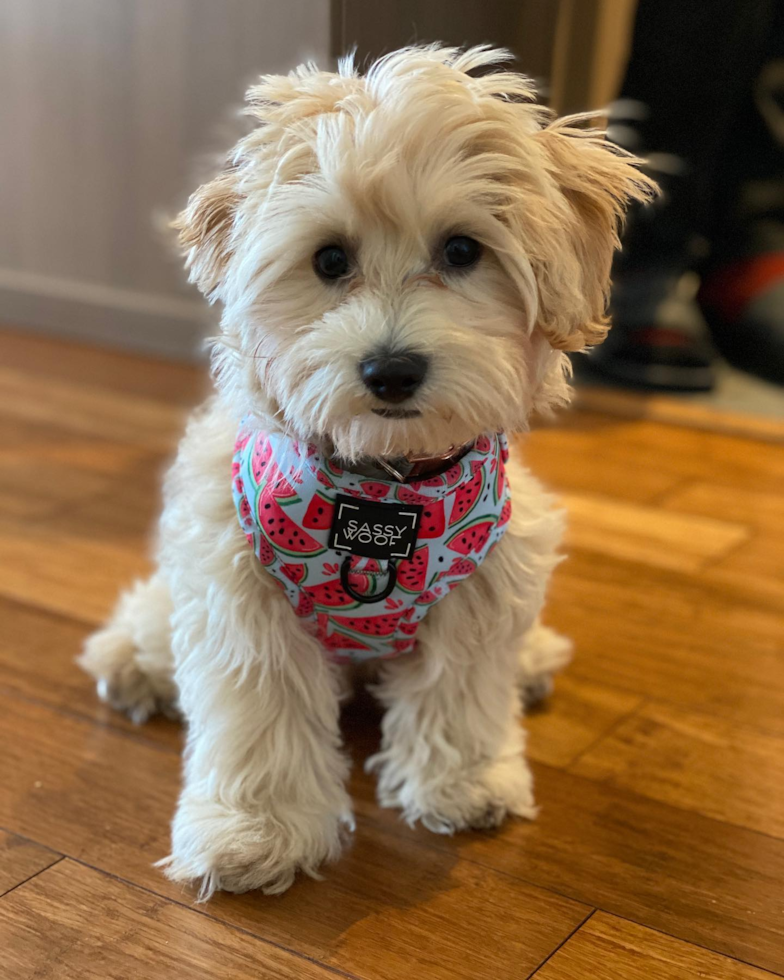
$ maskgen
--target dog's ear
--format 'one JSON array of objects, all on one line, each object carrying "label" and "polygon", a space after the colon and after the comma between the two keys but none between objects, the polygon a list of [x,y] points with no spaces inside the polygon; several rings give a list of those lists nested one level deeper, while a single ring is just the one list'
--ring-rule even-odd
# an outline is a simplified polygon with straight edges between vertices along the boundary
[{"label": "dog's ear", "polygon": [[231,236],[239,198],[237,166],[229,165],[214,178],[201,186],[191,195],[185,208],[171,224],[178,233],[179,243],[186,255],[186,267],[189,271],[189,280],[194,283],[211,302],[217,298],[232,251]]},{"label": "dog's ear", "polygon": [[545,164],[556,183],[566,207],[553,217],[560,228],[552,228],[554,247],[539,259],[540,268],[535,270],[539,289],[540,311],[539,323],[554,347],[564,350],[577,350],[600,343],[608,333],[609,323],[606,313],[613,253],[620,246],[619,236],[625,211],[633,201],[649,201],[657,192],[656,184],[639,170],[642,161],[606,140],[603,131],[578,129],[573,125],[584,117],[566,117],[542,129],[535,137],[545,152]]}]

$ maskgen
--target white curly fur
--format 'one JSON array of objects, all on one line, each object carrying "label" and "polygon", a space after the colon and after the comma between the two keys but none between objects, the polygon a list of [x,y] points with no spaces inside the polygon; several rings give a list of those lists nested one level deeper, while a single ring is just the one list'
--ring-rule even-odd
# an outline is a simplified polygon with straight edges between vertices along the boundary
[{"label": "white curly fur", "polygon": [[[604,303],[620,214],[630,198],[646,198],[653,189],[628,157],[570,120],[555,122],[534,102],[530,81],[513,73],[468,74],[508,56],[481,47],[465,52],[434,46],[409,48],[383,58],[362,78],[348,59],[334,75],[306,65],[286,76],[265,77],[248,92],[248,111],[259,125],[238,144],[220,174],[196,191],[177,223],[193,279],[207,296],[223,303],[222,330],[214,345],[217,394],[193,416],[166,482],[157,574],[124,596],[108,626],[89,640],[81,663],[98,681],[99,694],[140,721],[156,710],[180,710],[189,723],[183,788],[173,825],[171,855],[162,863],[173,880],[198,882],[204,898],[216,890],[282,892],[300,870],[316,877],[321,863],[336,858],[353,823],[338,723],[343,680],[249,549],[233,512],[229,460],[239,417],[251,411],[269,428],[332,445],[344,456],[437,450],[500,429],[522,431],[532,410],[545,411],[568,400],[566,350],[600,341],[606,330]],[[379,802],[438,832],[495,825],[507,814],[534,816],[531,776],[524,760],[518,685],[540,695],[568,657],[568,643],[537,623],[561,533],[562,517],[533,476],[510,462],[514,509],[509,532],[481,569],[430,611],[420,630],[417,653],[383,664],[375,690],[386,709],[381,750],[368,764],[378,774]],[[360,381],[357,363],[378,345],[410,348],[428,356],[432,369],[413,403],[420,417],[393,421],[371,413],[376,402]],[[446,237],[471,234],[483,244],[483,258],[470,272],[451,273],[438,258]],[[312,269],[315,250],[337,240],[352,256],[351,275],[327,284]]]}]

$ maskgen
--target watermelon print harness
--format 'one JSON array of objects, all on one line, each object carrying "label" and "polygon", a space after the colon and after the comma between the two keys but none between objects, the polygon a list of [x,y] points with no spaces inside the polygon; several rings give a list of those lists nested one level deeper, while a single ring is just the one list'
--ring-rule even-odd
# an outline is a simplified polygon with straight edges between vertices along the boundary
[{"label": "watermelon print harness", "polygon": [[[313,446],[282,435],[247,429],[243,424],[236,444],[232,470],[234,499],[240,523],[259,561],[285,592],[302,624],[317,637],[333,661],[344,662],[391,657],[414,650],[417,630],[430,608],[476,570],[505,532],[512,508],[504,465],[509,455],[504,434],[480,437],[465,456],[440,475],[409,484],[369,479],[342,469]],[[377,550],[379,540],[389,554],[410,554],[404,558],[373,558],[359,552]],[[390,514],[389,520],[371,516]],[[349,551],[337,546],[345,540]]]}]

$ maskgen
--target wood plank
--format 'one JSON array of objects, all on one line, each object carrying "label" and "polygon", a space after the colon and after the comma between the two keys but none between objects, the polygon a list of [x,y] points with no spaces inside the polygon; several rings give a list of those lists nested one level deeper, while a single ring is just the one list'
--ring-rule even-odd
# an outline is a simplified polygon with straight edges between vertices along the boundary
[{"label": "wood plank", "polygon": [[556,678],[554,694],[527,714],[524,725],[528,733],[527,753],[530,758],[556,767],[566,767],[624,717],[640,706],[643,700],[641,696],[600,684],[582,680],[568,670]]},{"label": "wood plank", "polygon": [[694,481],[665,495],[661,502],[664,508],[713,517],[721,515],[726,519],[744,521],[753,528],[754,532],[748,542],[714,564],[706,571],[709,580],[724,583],[746,591],[763,592],[768,596],[777,586],[784,597],[784,492],[762,492],[751,486],[740,487],[705,481]]},{"label": "wood plank", "polygon": [[[354,844],[337,864],[326,870],[326,881],[300,880],[284,897],[271,899],[256,895],[215,897],[208,909],[212,916],[368,980],[406,979],[423,971],[436,980],[490,975],[508,979],[529,973],[589,914],[586,907],[499,871],[482,867],[361,821]],[[0,797],[0,823],[12,830],[22,826],[31,837],[79,860],[179,900],[189,895],[166,881],[151,863],[168,852],[168,826],[179,780],[179,759],[173,754],[32,704],[0,696],[0,738],[9,747],[0,757],[0,782],[7,790]]]},{"label": "wood plank", "polygon": [[303,958],[260,941],[192,911],[67,860],[19,888],[0,904],[0,935],[6,980],[27,980],[32,977],[55,980],[105,980],[130,976],[137,980],[158,980],[162,977],[210,978],[227,975],[238,980],[256,980],[261,976],[275,980],[327,980],[336,974]]},{"label": "wood plank", "polygon": [[58,381],[81,388],[100,388],[114,393],[146,398],[186,407],[196,404],[203,398],[208,386],[206,367],[148,357],[127,351],[120,351],[62,340],[51,336],[41,336],[31,332],[4,328],[0,332],[0,364],[38,379],[35,387]]},{"label": "wood plank", "polygon": [[0,597],[0,621],[4,625],[0,637],[0,689],[26,699],[38,701],[64,712],[78,715],[99,725],[113,728],[139,739],[157,744],[174,752],[180,751],[183,736],[181,724],[157,716],[142,726],[135,725],[124,715],[110,708],[98,699],[93,680],[74,663],[86,637],[92,630],[92,626],[9,601]]},{"label": "wood plank", "polygon": [[[543,428],[522,439],[524,456],[530,443],[553,437],[547,434],[553,430],[558,433],[557,443],[561,452],[570,454],[574,467],[582,466],[602,483],[601,470],[609,466],[617,467],[618,478],[609,491],[623,497],[628,492],[625,485],[647,480],[651,471],[682,479],[713,481],[721,473],[721,483],[731,486],[753,487],[760,492],[778,493],[784,480],[784,446],[711,432],[700,431],[646,420],[627,420],[590,412],[574,411],[561,414],[551,429]],[[537,460],[536,473],[549,482],[547,454],[541,454]],[[552,465],[562,468],[564,464],[560,461]]]},{"label": "wood plank", "polygon": [[[570,677],[613,687],[740,723],[748,723],[777,734],[784,734],[784,673],[781,660],[784,631],[784,605],[760,595],[738,595],[734,584],[716,583],[704,572],[698,577],[666,572],[577,551],[556,570],[548,610],[548,622],[575,642],[575,657],[568,670]],[[776,592],[784,593],[780,583]]]},{"label": "wood plank", "polygon": [[59,861],[61,855],[27,840],[0,830],[0,897],[23,882]]},{"label": "wood plank", "polygon": [[711,561],[716,561],[749,538],[751,530],[743,524],[684,514],[623,502],[607,497],[583,494],[565,494],[561,498],[568,511],[566,548],[577,548],[628,561],[681,572],[696,572]]},{"label": "wood plank", "polygon": [[[426,843],[451,855],[504,871],[592,906],[775,972],[784,972],[784,924],[781,883],[784,879],[784,842],[663,804],[626,791],[535,763],[536,796],[542,812],[534,822],[511,821],[498,834],[463,834],[450,838],[430,835]],[[395,813],[376,808],[373,783],[357,771],[352,785],[359,816],[407,839],[421,839],[421,831],[406,828]]]},{"label": "wood plank", "polygon": [[[56,522],[53,527],[28,522],[15,522],[0,519],[0,595],[97,624],[105,619],[115,603],[119,585],[129,585],[135,578],[147,575],[152,567],[136,534],[126,540],[117,528],[112,538],[98,537],[94,539],[68,530],[67,520]],[[118,510],[118,523],[123,519]]]},{"label": "wood plank", "polygon": [[784,443],[784,421],[779,418],[721,408],[711,404],[695,403],[682,397],[646,394],[585,384],[578,389],[576,404],[581,409],[621,418],[650,420],[673,426],[685,426],[691,429],[713,431],[733,436],[739,436],[779,443]]},{"label": "wood plank", "polygon": [[80,434],[114,439],[120,442],[157,451],[168,452],[184,425],[185,413],[182,408],[162,400],[94,388],[76,386],[67,381],[49,380],[44,384],[35,384],[28,373],[0,366],[0,415],[45,424],[54,424]]},{"label": "wood plank", "polygon": [[741,523],[779,535],[784,534],[784,488],[777,492],[760,492],[752,486],[726,486],[720,482],[721,474],[717,474],[717,482],[702,480],[690,481],[686,485],[682,484],[659,500],[661,508],[728,521]]},{"label": "wood plank", "polygon": [[620,453],[613,456],[603,453],[597,460],[597,450],[573,421],[581,416],[571,415],[569,424],[550,425],[537,429],[519,440],[526,465],[548,486],[558,491],[600,494],[641,503],[648,503],[677,488],[682,482],[681,474],[654,466],[636,466],[633,479],[629,479],[629,462]]},{"label": "wood plank", "polygon": [[687,977],[704,977],[713,980],[764,980],[775,975],[658,933],[631,922],[601,913],[597,913],[533,975],[538,980],[572,980],[588,976],[596,980],[651,980],[682,980]]},{"label": "wood plank", "polygon": [[784,737],[771,735],[659,704],[650,704],[623,723],[576,762],[572,768],[578,774],[734,824],[784,839]]},{"label": "wood plank", "polygon": [[5,517],[31,520],[38,524],[49,518],[60,519],[65,512],[130,484],[138,486],[141,474],[156,475],[156,500],[157,496],[157,475],[164,467],[166,456],[106,439],[74,433],[56,424],[29,423],[24,420],[0,417],[0,511]]}]

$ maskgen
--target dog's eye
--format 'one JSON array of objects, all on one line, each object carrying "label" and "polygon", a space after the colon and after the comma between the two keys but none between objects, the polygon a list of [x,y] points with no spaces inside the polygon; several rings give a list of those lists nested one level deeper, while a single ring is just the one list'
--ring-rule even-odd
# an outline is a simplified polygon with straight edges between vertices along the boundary
[{"label": "dog's eye", "polygon": [[346,275],[350,267],[349,259],[345,250],[337,245],[328,245],[317,252],[314,257],[314,266],[319,275],[326,279],[333,280],[338,279]]},{"label": "dog's eye", "polygon": [[444,247],[444,260],[448,266],[458,268],[467,268],[475,264],[481,256],[482,248],[479,242],[467,236],[455,236],[448,239]]}]

